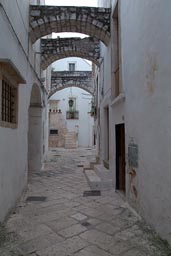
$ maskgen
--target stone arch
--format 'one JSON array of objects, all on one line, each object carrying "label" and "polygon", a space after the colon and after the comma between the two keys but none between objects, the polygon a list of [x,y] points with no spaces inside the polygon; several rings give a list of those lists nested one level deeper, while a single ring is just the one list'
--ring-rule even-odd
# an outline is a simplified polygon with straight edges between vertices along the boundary
[{"label": "stone arch", "polygon": [[88,37],[83,39],[79,38],[66,38],[46,39],[41,39],[41,61],[41,66],[43,70],[45,69],[51,64],[55,61],[68,57],[78,57],[86,59],[91,61],[98,66],[100,65],[100,42],[97,40],[93,38]]},{"label": "stone arch", "polygon": [[86,86],[78,85],[67,85],[69,86],[65,86],[61,87],[63,86],[57,88],[50,91],[49,96],[48,98],[51,99],[49,98],[57,92],[62,90],[66,88],[72,87],[76,87],[82,89],[87,92],[91,94],[92,95],[94,95],[94,93],[92,89],[88,88],[84,87]]},{"label": "stone arch", "polygon": [[59,33],[62,32],[76,32],[86,34],[97,39],[101,41],[106,45],[108,45],[110,37],[110,20],[111,8],[82,7],[78,7],[58,6],[42,6],[30,5],[30,37],[33,43],[42,37],[52,33],[53,32]]},{"label": "stone arch", "polygon": [[93,95],[94,93],[94,88],[92,78],[92,72],[90,71],[59,71],[54,71],[53,73],[52,71],[51,84],[51,89],[49,92],[49,98],[56,92],[69,87],[77,87],[82,89]]},{"label": "stone arch", "polygon": [[42,166],[42,99],[40,87],[36,84],[33,84],[31,91],[30,101],[29,110],[29,114],[28,135],[28,167],[29,173],[40,170]]}]

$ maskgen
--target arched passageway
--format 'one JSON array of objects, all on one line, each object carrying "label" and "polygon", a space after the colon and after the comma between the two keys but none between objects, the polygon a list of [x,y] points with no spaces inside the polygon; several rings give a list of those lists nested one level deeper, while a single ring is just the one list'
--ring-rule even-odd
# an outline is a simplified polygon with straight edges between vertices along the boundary
[{"label": "arched passageway", "polygon": [[71,87],[65,88],[58,91],[49,99],[49,148],[59,147],[70,148],[85,147],[89,147],[93,146],[94,118],[91,112],[92,106],[93,96],[86,91],[77,87],[73,86]]},{"label": "arched passageway", "polygon": [[28,142],[28,167],[29,173],[40,170],[42,166],[42,144],[43,140],[42,121],[42,104],[41,93],[40,88],[35,83],[32,87],[29,110],[29,121]]},{"label": "arched passageway", "polygon": [[110,20],[111,8],[83,7],[79,7],[57,6],[50,6],[30,5],[30,36],[33,44],[34,43],[42,37],[52,33],[53,32],[59,33],[62,32],[76,32],[86,34],[97,39],[101,41],[106,45],[108,45],[110,37]]},{"label": "arched passageway", "polygon": [[68,57],[80,57],[88,60],[91,61],[98,66],[100,65],[100,43],[98,40],[91,37],[87,37],[82,39],[80,38],[74,37],[76,38],[66,38],[46,39],[41,39],[41,66],[43,70],[48,68],[47,67],[55,61]]}]

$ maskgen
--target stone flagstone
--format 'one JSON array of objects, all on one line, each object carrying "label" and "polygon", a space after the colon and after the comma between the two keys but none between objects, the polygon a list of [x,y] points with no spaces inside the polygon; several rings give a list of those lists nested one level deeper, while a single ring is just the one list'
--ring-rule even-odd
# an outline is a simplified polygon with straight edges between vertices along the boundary
[{"label": "stone flagstone", "polygon": [[[151,228],[146,225],[140,218],[133,213],[114,190],[108,191],[102,191],[101,196],[95,197],[83,197],[83,192],[90,189],[86,181],[82,168],[78,167],[78,163],[82,161],[82,155],[87,162],[95,158],[95,150],[80,149],[71,150],[59,149],[49,152],[49,159],[45,164],[44,170],[32,174],[28,188],[24,194],[13,212],[9,217],[3,230],[0,229],[0,256],[171,256],[171,251],[167,244],[160,239]],[[46,196],[46,201],[42,202],[30,201],[26,201],[28,196]],[[6,236],[6,240],[1,243],[1,237]]]}]

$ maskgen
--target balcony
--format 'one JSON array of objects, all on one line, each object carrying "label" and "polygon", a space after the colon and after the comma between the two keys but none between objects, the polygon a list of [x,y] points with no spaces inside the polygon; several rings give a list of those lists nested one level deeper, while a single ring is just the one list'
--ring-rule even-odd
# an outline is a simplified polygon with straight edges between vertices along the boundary
[{"label": "balcony", "polygon": [[67,121],[69,119],[77,119],[78,121],[79,117],[79,111],[66,111],[66,117]]}]

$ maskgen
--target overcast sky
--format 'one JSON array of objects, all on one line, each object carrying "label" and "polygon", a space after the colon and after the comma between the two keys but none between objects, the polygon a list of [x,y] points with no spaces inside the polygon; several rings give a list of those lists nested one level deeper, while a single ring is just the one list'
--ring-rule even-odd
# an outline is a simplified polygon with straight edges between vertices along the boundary
[{"label": "overcast sky", "polygon": [[59,5],[64,6],[97,6],[97,0],[45,0],[45,3],[48,5],[57,5],[61,6]]}]

